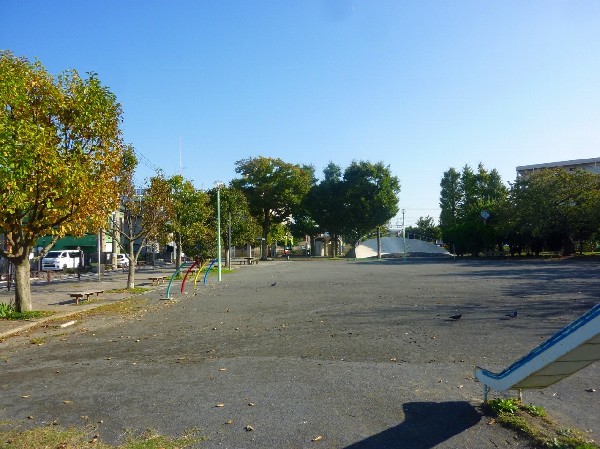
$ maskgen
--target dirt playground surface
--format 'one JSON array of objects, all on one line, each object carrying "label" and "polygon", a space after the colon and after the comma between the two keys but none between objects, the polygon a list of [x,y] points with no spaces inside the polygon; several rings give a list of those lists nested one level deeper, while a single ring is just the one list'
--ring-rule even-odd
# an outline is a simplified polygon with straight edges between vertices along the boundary
[{"label": "dirt playground surface", "polygon": [[[472,261],[425,259],[421,260],[307,261],[276,261],[245,267],[224,276],[221,285],[212,278],[207,286],[187,286],[185,296],[173,287],[173,300],[164,301],[164,286],[144,296],[147,306],[141,311],[123,316],[96,314],[63,329],[52,325],[0,342],[0,422],[18,423],[26,426],[58,423],[65,426],[92,424],[105,442],[120,441],[126,432],[154,429],[163,434],[180,435],[187,429],[200,429],[200,448],[469,448],[528,447],[522,439],[481,414],[482,386],[472,378],[475,365],[500,371],[600,301],[599,263],[575,261]],[[542,406],[566,428],[575,426],[600,441],[600,364],[596,364],[543,391],[524,391],[524,402]],[[517,309],[517,319],[505,316]],[[459,321],[448,318],[461,313]]]}]

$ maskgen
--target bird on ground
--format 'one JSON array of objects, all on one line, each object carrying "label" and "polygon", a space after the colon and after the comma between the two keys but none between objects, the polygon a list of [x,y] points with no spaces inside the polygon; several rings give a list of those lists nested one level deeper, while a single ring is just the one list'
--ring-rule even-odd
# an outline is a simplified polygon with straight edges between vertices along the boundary
[{"label": "bird on ground", "polygon": [[450,319],[455,320],[459,320],[462,316],[462,314],[456,314],[458,315],[453,315],[449,317]]},{"label": "bird on ground", "polygon": [[276,282],[275,282],[271,284],[271,287],[273,287],[278,283]]},{"label": "bird on ground", "polygon": [[514,311],[505,315],[506,316],[512,318],[516,318],[517,316],[517,312],[518,314],[517,310]]}]

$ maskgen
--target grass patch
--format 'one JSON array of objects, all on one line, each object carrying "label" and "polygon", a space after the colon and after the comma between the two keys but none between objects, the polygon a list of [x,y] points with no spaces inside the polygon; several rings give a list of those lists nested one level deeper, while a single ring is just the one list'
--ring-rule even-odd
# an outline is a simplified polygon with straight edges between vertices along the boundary
[{"label": "grass patch", "polygon": [[17,312],[13,304],[0,303],[0,319],[15,320],[26,320],[39,318],[53,315],[55,312],[47,311],[31,311]]},{"label": "grass patch", "polygon": [[126,299],[102,305],[93,309],[81,312],[83,314],[87,315],[110,314],[114,313],[125,314],[135,313],[147,309],[147,303],[146,298],[132,297]]},{"label": "grass patch", "polygon": [[150,289],[142,287],[136,287],[132,288],[125,288],[113,289],[107,290],[107,293],[122,293],[141,294],[151,290]]},{"label": "grass patch", "polygon": [[25,430],[11,429],[7,431],[0,431],[0,449],[83,449],[87,448],[106,449],[181,449],[190,448],[203,439],[197,436],[198,430],[187,431],[182,437],[172,437],[161,435],[153,431],[147,431],[138,435],[129,433],[123,443],[118,445],[107,444],[101,441],[94,428],[62,428],[58,426],[41,427]]},{"label": "grass patch", "polygon": [[600,447],[584,437],[583,432],[578,430],[561,428],[558,424],[549,418],[545,410],[541,407],[530,404],[526,405],[517,399],[511,398],[505,399],[496,398],[485,404],[485,412],[494,417],[496,421],[505,426],[516,431],[528,439],[534,448],[545,449],[600,449]]},{"label": "grass patch", "polygon": [[[226,274],[233,273],[235,270],[223,267],[222,266],[221,271],[222,274]],[[218,267],[212,267],[210,271],[209,276],[215,275],[218,274]],[[202,273],[206,273],[206,272],[203,268]]]}]

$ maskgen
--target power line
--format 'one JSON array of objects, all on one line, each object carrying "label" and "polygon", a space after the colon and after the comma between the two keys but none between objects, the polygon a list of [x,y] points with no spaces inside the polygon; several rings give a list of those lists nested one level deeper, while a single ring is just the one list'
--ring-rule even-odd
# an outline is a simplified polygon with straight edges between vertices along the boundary
[{"label": "power line", "polygon": [[133,150],[139,162],[141,163],[148,168],[156,172],[160,170],[160,168],[154,164],[142,153],[138,150],[135,149]]}]

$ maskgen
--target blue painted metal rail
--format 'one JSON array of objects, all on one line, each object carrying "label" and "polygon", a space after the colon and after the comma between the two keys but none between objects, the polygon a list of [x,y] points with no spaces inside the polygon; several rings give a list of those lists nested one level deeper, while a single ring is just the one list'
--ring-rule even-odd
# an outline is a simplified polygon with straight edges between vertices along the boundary
[{"label": "blue painted metal rail", "polygon": [[487,401],[487,395],[491,387],[496,391],[513,390],[519,390],[519,396],[522,389],[538,389],[547,387],[571,375],[596,361],[600,360],[600,303],[584,314],[526,355],[499,373],[494,373],[478,367],[475,372],[476,378],[483,383],[483,389],[484,401]]}]

